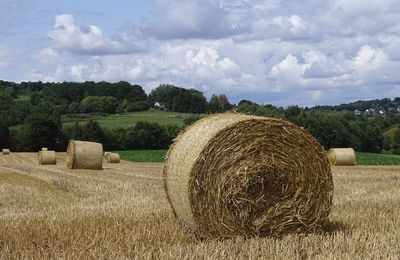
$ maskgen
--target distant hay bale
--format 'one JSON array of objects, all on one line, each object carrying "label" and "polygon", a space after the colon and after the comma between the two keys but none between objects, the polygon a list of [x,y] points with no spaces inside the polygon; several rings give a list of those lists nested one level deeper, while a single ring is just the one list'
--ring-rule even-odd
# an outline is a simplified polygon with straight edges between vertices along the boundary
[{"label": "distant hay bale", "polygon": [[104,156],[104,157],[106,161],[106,162],[111,163],[120,163],[120,155],[117,153],[106,152]]},{"label": "distant hay bale", "polygon": [[10,154],[10,150],[5,148],[2,149],[2,154],[5,155],[9,155]]},{"label": "distant hay bale", "polygon": [[54,151],[43,150],[38,152],[38,160],[40,165],[56,165],[56,155],[55,151]]},{"label": "distant hay bale", "polygon": [[72,169],[90,169],[97,170],[102,169],[103,153],[103,147],[101,143],[91,142],[84,141],[70,140],[67,150],[67,155],[66,160],[67,168]]},{"label": "distant hay bale", "polygon": [[48,151],[48,148],[43,147],[41,150],[44,151]]},{"label": "distant hay bale", "polygon": [[332,203],[333,183],[329,162],[322,147],[315,138],[299,127],[284,120],[229,113],[211,116],[200,120],[182,132],[168,151],[164,172],[164,185],[169,202],[178,221],[190,229],[199,237],[208,238],[232,237],[237,235],[250,236],[278,236],[293,232],[310,232],[318,230],[327,222]]},{"label": "distant hay bale", "polygon": [[327,154],[329,161],[332,166],[355,166],[356,164],[356,157],[355,152],[353,148],[332,148],[328,150]]}]

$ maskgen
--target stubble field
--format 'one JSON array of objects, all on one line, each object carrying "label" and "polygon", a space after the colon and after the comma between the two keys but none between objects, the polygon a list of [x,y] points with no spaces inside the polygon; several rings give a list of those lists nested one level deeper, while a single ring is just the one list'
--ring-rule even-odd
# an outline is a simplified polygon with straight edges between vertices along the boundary
[{"label": "stubble field", "polygon": [[51,258],[94,259],[178,259],[314,259],[400,259],[400,166],[373,166],[339,167],[332,168],[335,187],[334,205],[330,219],[331,223],[322,234],[289,235],[279,239],[273,238],[240,238],[219,241],[215,240],[199,241],[176,223],[164,193],[161,173],[163,165],[155,163],[135,163],[124,161],[119,164],[104,164],[104,170],[99,171],[77,170],[67,170],[64,163],[65,155],[58,153],[58,166],[39,166],[35,153],[14,153],[9,156],[0,155],[0,259],[18,258],[35,259]]}]

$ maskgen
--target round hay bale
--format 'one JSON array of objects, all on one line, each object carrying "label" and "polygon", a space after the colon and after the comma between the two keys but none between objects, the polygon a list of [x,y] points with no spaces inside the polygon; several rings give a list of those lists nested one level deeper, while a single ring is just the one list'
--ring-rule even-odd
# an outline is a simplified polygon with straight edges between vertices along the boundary
[{"label": "round hay bale", "polygon": [[2,154],[5,155],[9,155],[10,154],[10,150],[5,148],[2,149]]},{"label": "round hay bale", "polygon": [[111,163],[120,163],[120,155],[118,153],[114,153],[108,152],[106,153],[105,154],[105,158],[106,162]]},{"label": "round hay bale", "polygon": [[48,148],[43,147],[41,150],[42,151],[48,151]]},{"label": "round hay bale", "polygon": [[90,169],[97,170],[102,169],[103,153],[103,147],[101,143],[91,142],[84,141],[70,140],[69,145],[68,143],[66,162],[67,168],[72,169]]},{"label": "round hay bale", "polygon": [[56,165],[56,155],[55,151],[51,151],[43,150],[38,152],[38,160],[40,165]]},{"label": "round hay bale", "polygon": [[207,238],[233,237],[238,235],[249,236],[280,236],[287,233],[298,232],[310,232],[318,230],[327,222],[332,203],[333,183],[329,162],[322,147],[315,138],[299,127],[286,121],[276,119],[229,113],[216,115],[199,120],[180,134],[168,152],[164,172],[164,184],[169,202],[178,221],[195,233],[198,237]]},{"label": "round hay bale", "polygon": [[353,148],[332,148],[328,150],[327,154],[329,161],[332,166],[355,166],[356,164],[356,156],[355,152]]}]

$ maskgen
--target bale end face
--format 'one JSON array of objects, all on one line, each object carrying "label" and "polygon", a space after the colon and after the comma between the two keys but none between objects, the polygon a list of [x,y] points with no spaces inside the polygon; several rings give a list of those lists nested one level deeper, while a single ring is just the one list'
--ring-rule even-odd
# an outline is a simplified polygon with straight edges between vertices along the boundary
[{"label": "bale end face", "polygon": [[2,154],[5,155],[9,155],[10,154],[10,150],[5,148],[2,149]]},{"label": "bale end face", "polygon": [[38,152],[38,157],[39,165],[56,165],[56,155],[55,151],[43,151],[43,150]]},{"label": "bale end face", "polygon": [[93,142],[70,140],[67,150],[66,164],[68,169],[85,169],[100,170],[102,169],[103,153],[103,149],[102,144]]},{"label": "bale end face", "polygon": [[310,232],[320,229],[327,221],[332,203],[333,183],[329,163],[321,145],[309,134],[302,129],[286,121],[268,118],[234,114],[222,114],[200,120],[181,133],[168,152],[164,173],[164,183],[168,199],[177,219],[201,237],[208,238],[231,237],[239,235],[246,236],[278,236],[293,232]]},{"label": "bale end face", "polygon": [[331,166],[355,166],[356,164],[356,156],[355,152],[353,148],[332,148],[328,150],[327,155],[328,158]]}]

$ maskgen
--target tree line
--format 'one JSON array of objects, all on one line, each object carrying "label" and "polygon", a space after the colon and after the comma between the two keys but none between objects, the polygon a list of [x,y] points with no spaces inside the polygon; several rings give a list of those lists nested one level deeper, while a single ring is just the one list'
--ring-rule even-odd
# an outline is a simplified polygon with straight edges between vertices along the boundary
[{"label": "tree line", "polygon": [[141,86],[123,81],[115,83],[86,81],[88,82],[81,82],[45,83],[39,82],[27,82],[17,83],[0,80],[0,120],[9,126],[21,124],[31,115],[40,114],[48,114],[50,108],[54,117],[67,114],[90,113],[110,114],[123,113],[137,111],[145,111],[153,107],[155,103],[160,104],[160,109],[164,109],[169,111],[201,114],[222,111],[230,109],[231,105],[224,94],[217,95],[213,95],[208,102],[203,93],[197,90],[181,88],[173,85],[162,85],[151,91],[148,96]]},{"label": "tree line", "polygon": [[379,99],[364,101],[358,100],[360,101],[352,102],[347,104],[343,104],[332,106],[317,106],[313,109],[322,110],[346,111],[356,111],[354,110],[364,111],[368,109],[373,109],[379,111],[379,110],[383,110],[389,113],[396,113],[398,108],[400,108],[400,97],[397,97],[393,99],[387,98]]},{"label": "tree line", "polygon": [[[296,106],[290,106],[286,108],[280,108],[270,105],[260,105],[247,100],[241,100],[236,108],[237,112],[247,113],[255,115],[284,119],[304,128],[320,141],[320,143],[327,149],[334,147],[351,147],[358,151],[364,152],[379,153],[400,154],[400,114],[392,114],[384,116],[379,116],[357,115],[352,112],[340,112],[333,110],[319,109],[319,107],[309,108],[303,108]],[[394,129],[393,133],[389,133],[388,129]]]},{"label": "tree line", "polygon": [[12,151],[31,152],[39,151],[43,147],[47,147],[52,150],[59,151],[65,151],[67,147],[69,140],[73,139],[97,142],[102,143],[105,150],[128,150],[151,149],[166,149],[172,142],[179,132],[183,127],[175,125],[169,125],[163,126],[157,123],[143,122],[139,122],[132,126],[124,128],[120,127],[111,129],[103,128],[94,120],[90,120],[83,124],[76,123],[72,126],[68,126],[63,128],[53,120],[42,117],[29,117],[19,130],[14,132],[10,131],[8,127],[0,122],[0,147],[12,147]]},{"label": "tree line", "polygon": [[[19,151],[34,151],[44,146],[58,150],[65,150],[66,142],[71,138],[93,141],[101,141],[107,149],[121,150],[130,149],[144,149],[167,148],[181,128],[173,125],[169,126],[141,122],[130,128],[102,129],[95,120],[83,125],[76,124],[72,127],[62,127],[61,116],[69,114],[107,114],[124,113],[132,111],[145,111],[157,104],[157,108],[169,111],[182,112],[202,115],[230,110],[257,115],[285,119],[303,127],[316,137],[326,149],[333,147],[353,147],[356,151],[400,154],[400,113],[394,113],[383,116],[357,115],[351,112],[342,112],[357,108],[361,109],[372,106],[395,107],[400,103],[400,98],[356,102],[334,106],[317,106],[312,108],[292,106],[286,108],[254,103],[248,100],[242,100],[236,105],[232,105],[224,94],[214,95],[207,101],[202,92],[194,89],[189,89],[163,84],[153,90],[147,95],[141,86],[122,81],[117,83],[99,82],[85,82],[79,83],[71,82],[55,83],[27,82],[17,83],[0,81],[0,147],[10,146]],[[186,123],[189,124],[201,117],[197,116],[188,119]]]}]

